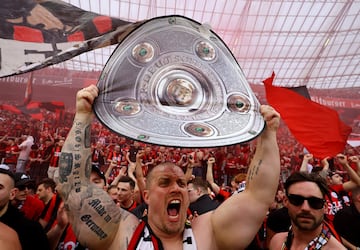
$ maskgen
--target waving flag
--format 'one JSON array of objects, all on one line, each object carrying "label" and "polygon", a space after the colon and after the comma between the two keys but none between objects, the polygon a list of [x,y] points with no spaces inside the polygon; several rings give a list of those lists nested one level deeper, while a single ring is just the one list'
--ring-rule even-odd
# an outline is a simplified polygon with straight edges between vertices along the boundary
[{"label": "waving flag", "polygon": [[17,106],[13,105],[10,105],[6,104],[0,105],[0,110],[6,110],[11,112],[15,114],[22,114],[26,116],[30,117],[34,119],[41,120],[44,118],[41,109],[44,109],[55,113],[57,117],[57,119],[61,119],[60,118],[63,113],[65,109],[65,106],[63,102],[55,102],[57,101],[50,102],[46,102],[32,101],[26,104]]},{"label": "waving flag", "polygon": [[70,59],[82,53],[102,47],[118,43],[132,30],[140,24],[100,15],[92,12],[85,11],[74,6],[61,1],[47,0],[38,1],[34,0],[22,0],[18,1],[8,0],[2,0],[0,7],[0,77],[23,73],[38,69]]},{"label": "waving flag", "polygon": [[286,88],[278,87],[272,85],[275,74],[273,72],[273,75],[264,81],[267,101],[271,105],[280,113],[282,118],[295,138],[311,153],[316,157],[320,158],[331,157],[343,151],[347,142],[347,139],[352,129],[341,121],[336,111],[312,101],[291,90]]},{"label": "waving flag", "polygon": [[42,113],[39,107],[35,106],[33,106],[30,102],[29,104],[20,106],[17,106],[5,104],[0,105],[0,109],[9,111],[15,114],[21,114],[29,117],[36,120],[41,120],[44,118]]}]

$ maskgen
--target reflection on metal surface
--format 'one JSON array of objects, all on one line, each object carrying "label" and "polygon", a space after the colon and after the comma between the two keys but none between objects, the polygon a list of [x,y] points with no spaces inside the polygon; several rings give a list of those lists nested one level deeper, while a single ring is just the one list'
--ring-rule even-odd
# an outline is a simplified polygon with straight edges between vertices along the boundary
[{"label": "reflection on metal surface", "polygon": [[115,103],[114,107],[117,112],[122,115],[127,115],[129,116],[137,114],[140,112],[141,108],[139,104],[136,100],[120,100]]},{"label": "reflection on metal surface", "polygon": [[149,43],[144,42],[144,43],[137,44],[133,49],[132,52],[132,57],[137,61],[142,63],[146,63],[152,60],[154,56],[154,50],[153,46]]},{"label": "reflection on metal surface", "polygon": [[242,71],[229,50],[219,37],[208,28],[190,19],[180,16],[166,16],[152,19],[141,25],[124,39],[117,47],[107,63],[98,81],[99,95],[94,104],[94,111],[100,121],[112,131],[140,141],[162,145],[184,147],[209,147],[227,145],[248,141],[257,136],[264,127],[264,122],[259,112],[260,105],[251,90]]},{"label": "reflection on metal surface", "polygon": [[168,85],[166,89],[166,96],[169,101],[170,99],[169,105],[176,105],[185,106],[192,103],[194,98],[193,98],[196,93],[196,90],[194,85],[189,81],[185,79],[176,79],[171,81]]},{"label": "reflection on metal surface", "polygon": [[207,42],[202,42],[204,41],[200,42],[196,45],[196,52],[199,57],[204,60],[209,61],[214,59],[216,54],[215,53],[215,49]]},{"label": "reflection on metal surface", "polygon": [[239,94],[233,94],[229,96],[228,101],[228,109],[234,112],[244,112],[242,113],[249,112],[249,111],[251,107],[249,99],[244,96],[245,95]]},{"label": "reflection on metal surface", "polygon": [[214,129],[205,124],[201,123],[189,123],[184,126],[184,130],[188,133],[195,136],[200,137],[208,137],[214,135],[215,132]]}]

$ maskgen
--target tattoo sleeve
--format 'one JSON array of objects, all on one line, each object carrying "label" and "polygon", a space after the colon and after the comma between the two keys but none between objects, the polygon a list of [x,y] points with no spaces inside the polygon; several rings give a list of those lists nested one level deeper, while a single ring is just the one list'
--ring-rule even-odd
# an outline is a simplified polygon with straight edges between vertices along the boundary
[{"label": "tattoo sleeve", "polygon": [[59,173],[60,191],[70,215],[70,221],[72,221],[73,229],[80,243],[90,248],[97,248],[96,246],[100,244],[106,246],[114,237],[119,227],[119,223],[127,218],[128,213],[125,213],[118,208],[107,193],[103,190],[90,183],[91,167],[91,145],[90,138],[91,121],[87,120],[83,121],[75,118],[72,129],[65,141],[61,154],[59,164]]}]

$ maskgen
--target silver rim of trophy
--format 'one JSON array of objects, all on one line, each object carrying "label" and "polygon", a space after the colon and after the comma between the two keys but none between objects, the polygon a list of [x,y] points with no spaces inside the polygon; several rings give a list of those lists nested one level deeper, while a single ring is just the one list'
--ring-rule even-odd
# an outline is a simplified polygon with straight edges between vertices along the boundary
[{"label": "silver rim of trophy", "polygon": [[236,144],[252,140],[263,130],[265,123],[259,111],[260,105],[249,85],[242,70],[225,44],[208,26],[182,16],[165,16],[152,19],[142,24],[128,35],[116,48],[106,64],[98,81],[99,95],[94,104],[94,112],[101,123],[114,132],[138,141],[160,145],[182,147],[215,147]]}]

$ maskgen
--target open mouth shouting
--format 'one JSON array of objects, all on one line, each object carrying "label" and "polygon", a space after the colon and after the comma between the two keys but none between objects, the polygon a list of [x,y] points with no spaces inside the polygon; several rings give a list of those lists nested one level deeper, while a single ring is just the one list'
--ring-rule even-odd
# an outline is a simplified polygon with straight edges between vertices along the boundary
[{"label": "open mouth shouting", "polygon": [[170,201],[167,207],[167,211],[170,221],[178,221],[179,219],[179,214],[181,203],[182,202],[178,199],[175,199]]}]

